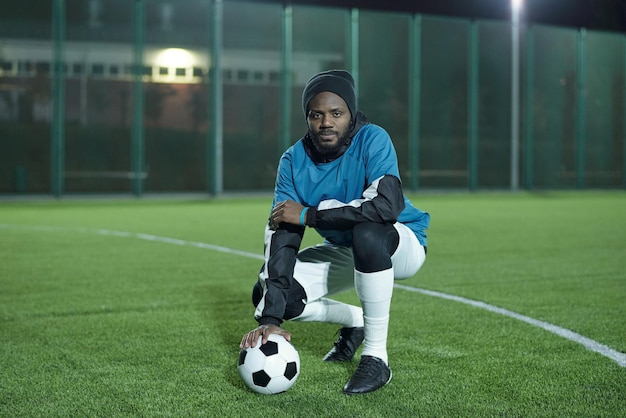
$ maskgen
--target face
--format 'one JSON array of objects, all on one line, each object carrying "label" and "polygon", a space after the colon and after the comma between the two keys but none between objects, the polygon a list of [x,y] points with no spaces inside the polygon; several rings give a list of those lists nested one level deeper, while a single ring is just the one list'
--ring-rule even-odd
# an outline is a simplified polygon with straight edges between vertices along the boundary
[{"label": "face", "polygon": [[308,106],[307,123],[310,135],[316,143],[318,151],[325,154],[332,154],[341,148],[350,132],[351,115],[346,103],[339,95],[331,92],[322,92],[313,97]]}]

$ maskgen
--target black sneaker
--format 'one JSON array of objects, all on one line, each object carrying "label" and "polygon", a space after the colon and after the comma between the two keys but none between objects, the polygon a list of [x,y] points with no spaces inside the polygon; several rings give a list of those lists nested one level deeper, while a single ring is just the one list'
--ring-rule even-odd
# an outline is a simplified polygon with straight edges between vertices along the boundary
[{"label": "black sneaker", "polygon": [[333,348],[324,356],[323,361],[333,362],[346,361],[350,361],[358,348],[362,343],[364,339],[364,327],[355,327],[353,328],[341,328],[339,331],[339,337],[335,343]]},{"label": "black sneaker", "polygon": [[390,382],[392,377],[392,373],[390,368],[382,359],[371,356],[363,355],[355,372],[343,389],[343,392],[348,395],[361,394],[372,392],[380,388]]}]

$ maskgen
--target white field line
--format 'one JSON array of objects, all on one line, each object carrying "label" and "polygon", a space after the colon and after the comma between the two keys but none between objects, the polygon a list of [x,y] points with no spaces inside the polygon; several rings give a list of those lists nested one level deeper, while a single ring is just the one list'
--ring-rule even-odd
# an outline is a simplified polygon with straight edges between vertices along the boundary
[{"label": "white field line", "polygon": [[586,348],[602,355],[616,362],[622,367],[626,367],[626,354],[620,352],[589,338],[583,336],[570,330],[505,309],[479,301],[469,299],[436,291],[395,284],[394,287],[412,292],[420,293],[426,295],[462,303],[483,309],[495,313],[522,321],[550,332],[571,341],[581,344]]},{"label": "white field line", "polygon": [[[487,303],[441,292],[418,288],[399,284],[394,284],[395,288],[461,303],[486,310],[490,312],[513,318],[557,335],[573,342],[581,344],[587,349],[602,355],[614,361],[621,367],[626,367],[626,354],[613,349],[596,341],[564,328],[501,308]],[[99,229],[16,225],[10,224],[0,224],[0,229],[60,232],[71,232],[86,233],[127,238],[133,238],[176,245],[193,247],[261,260],[265,259],[262,255],[205,243],[178,239],[148,234]]]}]

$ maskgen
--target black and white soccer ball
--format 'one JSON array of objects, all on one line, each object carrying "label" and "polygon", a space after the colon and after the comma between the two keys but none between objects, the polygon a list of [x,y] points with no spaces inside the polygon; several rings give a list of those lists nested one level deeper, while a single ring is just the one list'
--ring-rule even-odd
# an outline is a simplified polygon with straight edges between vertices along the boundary
[{"label": "black and white soccer ball", "polygon": [[261,336],[256,346],[241,350],[238,359],[238,371],[242,379],[251,390],[263,394],[275,394],[287,391],[297,380],[300,370],[300,362],[299,355],[295,347],[282,336],[277,334],[270,334],[266,344],[261,345]]}]

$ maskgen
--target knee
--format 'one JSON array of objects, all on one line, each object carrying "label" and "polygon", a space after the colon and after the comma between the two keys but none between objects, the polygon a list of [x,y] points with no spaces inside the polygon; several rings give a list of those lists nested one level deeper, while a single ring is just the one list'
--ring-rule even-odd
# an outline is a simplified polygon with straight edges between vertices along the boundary
[{"label": "knee", "polygon": [[362,272],[370,272],[383,270],[391,267],[391,255],[397,246],[397,233],[392,225],[369,222],[356,224],[353,230],[353,247],[355,268]]},{"label": "knee", "polygon": [[355,225],[352,231],[353,249],[356,256],[365,257],[378,253],[382,246],[382,237],[375,223],[360,223]]},{"label": "knee", "polygon": [[377,224],[372,222],[365,222],[356,224],[353,228],[352,231],[353,240],[355,244],[360,243],[365,243],[374,242],[380,239],[380,231]]}]

